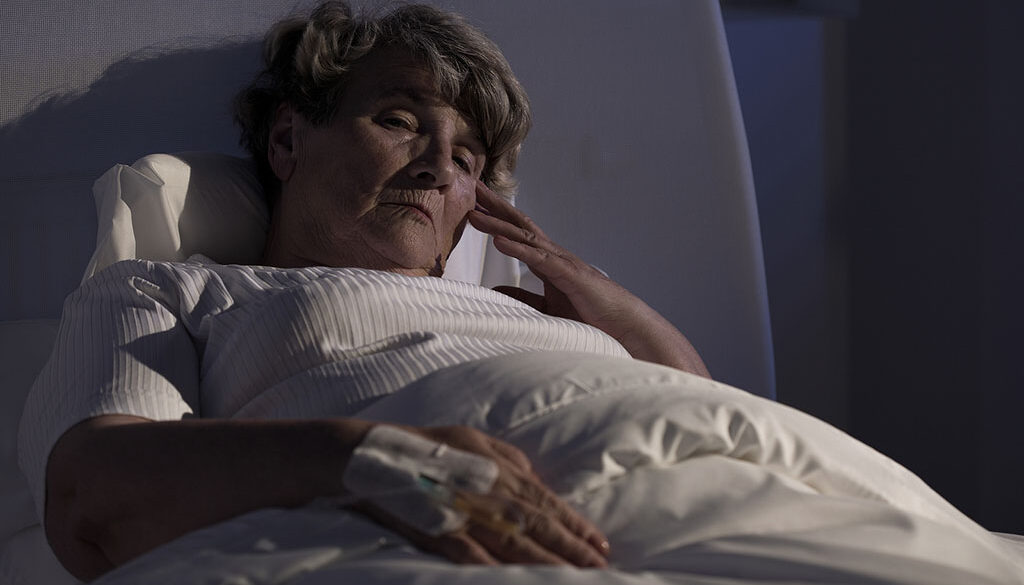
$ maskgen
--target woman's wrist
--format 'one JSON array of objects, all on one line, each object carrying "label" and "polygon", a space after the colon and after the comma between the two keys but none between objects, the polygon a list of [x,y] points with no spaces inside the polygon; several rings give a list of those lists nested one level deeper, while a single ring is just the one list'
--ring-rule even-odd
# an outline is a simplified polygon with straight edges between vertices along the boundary
[{"label": "woman's wrist", "polygon": [[710,374],[695,348],[681,332],[659,313],[644,303],[640,308],[642,314],[636,318],[634,327],[617,339],[634,358],[672,367],[687,372],[710,378]]},{"label": "woman's wrist", "polygon": [[371,429],[379,423],[353,418],[331,418],[324,421],[328,425],[331,433],[329,440],[332,447],[327,450],[335,454],[332,458],[336,464],[323,467],[331,470],[327,483],[331,495],[343,495],[347,493],[342,481],[345,472],[352,458],[353,452],[364,439]]}]

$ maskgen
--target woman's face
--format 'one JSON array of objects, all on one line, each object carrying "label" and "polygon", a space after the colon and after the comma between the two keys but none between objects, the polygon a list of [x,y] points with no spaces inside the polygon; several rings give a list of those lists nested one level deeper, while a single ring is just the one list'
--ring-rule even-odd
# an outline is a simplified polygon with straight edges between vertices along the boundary
[{"label": "woman's face", "polygon": [[475,203],[475,186],[485,165],[485,152],[476,129],[451,106],[440,99],[431,75],[417,62],[396,50],[382,50],[371,53],[354,67],[331,124],[318,128],[284,105],[271,132],[270,160],[282,186],[267,254],[268,263],[286,266],[311,265],[354,266],[421,275],[439,275]]}]

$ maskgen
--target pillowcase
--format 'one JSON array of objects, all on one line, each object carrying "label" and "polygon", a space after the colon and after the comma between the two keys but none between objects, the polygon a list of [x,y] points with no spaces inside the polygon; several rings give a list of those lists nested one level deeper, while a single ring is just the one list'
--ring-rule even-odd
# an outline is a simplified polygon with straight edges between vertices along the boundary
[{"label": "pillowcase", "polygon": [[[162,261],[183,261],[194,254],[202,254],[222,264],[260,264],[269,222],[269,214],[252,160],[219,153],[192,152],[175,154],[151,154],[130,165],[117,164],[94,182],[93,192],[97,208],[97,247],[87,267],[83,280],[117,261],[134,258]],[[448,261],[444,278],[489,286],[520,284],[518,262],[501,254],[491,244],[488,236],[467,225],[463,235]]]}]

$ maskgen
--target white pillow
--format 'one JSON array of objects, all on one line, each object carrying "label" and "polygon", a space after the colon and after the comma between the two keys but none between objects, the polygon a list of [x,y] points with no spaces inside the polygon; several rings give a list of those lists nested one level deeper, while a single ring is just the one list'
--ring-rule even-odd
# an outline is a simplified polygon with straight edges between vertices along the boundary
[{"label": "white pillow", "polygon": [[[219,153],[194,152],[175,154],[151,154],[130,165],[117,164],[94,182],[93,192],[97,208],[97,246],[85,272],[83,281],[110,264],[130,258],[181,262],[197,252],[223,264],[256,264],[260,262],[269,221],[268,213],[252,160]],[[501,254],[490,245],[488,236],[468,226],[446,265],[445,278],[490,286],[519,284],[519,267],[516,261]]]}]

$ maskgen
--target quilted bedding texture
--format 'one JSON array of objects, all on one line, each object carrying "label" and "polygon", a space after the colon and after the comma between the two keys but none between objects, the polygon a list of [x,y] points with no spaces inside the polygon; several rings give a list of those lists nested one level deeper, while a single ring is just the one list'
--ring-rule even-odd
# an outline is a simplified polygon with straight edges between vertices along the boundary
[{"label": "quilted bedding texture", "polygon": [[334,584],[338,583],[651,584],[841,583],[1024,584],[1024,546],[983,529],[951,506],[909,471],[836,429],[803,413],[730,387],[667,368],[633,360],[576,354],[535,352],[480,360],[442,370],[377,402],[359,415],[370,419],[418,425],[468,424],[508,441],[527,452],[542,479],[602,528],[612,544],[611,570],[529,566],[459,566],[417,550],[397,536],[355,514],[317,507],[261,510],[185,536],[143,556],[104,577],[99,583],[143,583]]}]

